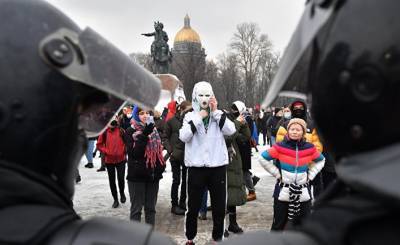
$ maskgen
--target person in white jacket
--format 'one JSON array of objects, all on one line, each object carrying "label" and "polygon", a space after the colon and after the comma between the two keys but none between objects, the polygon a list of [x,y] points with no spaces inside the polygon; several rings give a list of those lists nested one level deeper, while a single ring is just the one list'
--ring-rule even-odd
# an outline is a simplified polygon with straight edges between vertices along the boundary
[{"label": "person in white jacket", "polygon": [[205,189],[209,190],[211,198],[213,225],[212,237],[214,241],[218,241],[222,239],[224,228],[224,221],[226,205],[226,166],[229,162],[227,149],[223,135],[229,136],[235,133],[236,130],[233,122],[228,119],[223,111],[217,109],[217,101],[213,93],[212,86],[207,82],[203,81],[195,84],[192,96],[192,103],[193,111],[186,114],[184,118],[182,127],[179,132],[179,137],[185,144],[185,152],[184,161],[187,168],[188,166],[188,211],[186,214],[186,228],[185,232],[188,240],[186,244],[194,244],[193,240],[197,232],[197,218],[200,207],[203,194]]}]

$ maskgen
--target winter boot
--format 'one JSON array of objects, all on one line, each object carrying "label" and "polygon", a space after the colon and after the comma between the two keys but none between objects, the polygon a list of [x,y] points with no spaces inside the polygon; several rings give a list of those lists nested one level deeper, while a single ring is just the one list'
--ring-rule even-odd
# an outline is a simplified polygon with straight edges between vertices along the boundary
[{"label": "winter boot", "polygon": [[225,228],[223,235],[225,238],[228,237],[229,237],[229,231],[226,229]]},{"label": "winter boot", "polygon": [[93,163],[87,163],[87,164],[83,166],[86,168],[93,168],[94,167]]},{"label": "winter boot", "polygon": [[171,210],[171,214],[172,213],[176,215],[185,215],[185,210],[181,208],[178,206],[172,206]]},{"label": "winter boot", "polygon": [[260,179],[259,177],[254,175],[252,178],[253,184],[255,187],[256,185]]},{"label": "winter boot", "polygon": [[120,199],[121,203],[125,203],[126,201],[126,197],[124,193],[121,193],[121,198]]},{"label": "winter boot", "polygon": [[119,207],[119,203],[118,200],[114,200],[114,202],[112,206],[112,208],[116,208]]},{"label": "winter boot", "polygon": [[101,166],[98,170],[97,168],[97,172],[106,171],[106,168],[103,166]]},{"label": "winter boot", "polygon": [[199,212],[199,217],[197,217],[201,220],[207,220],[206,212]]},{"label": "winter boot", "polygon": [[186,211],[187,210],[186,206],[186,202],[180,202],[179,205],[180,208]]},{"label": "winter boot", "polygon": [[247,200],[248,202],[256,200],[256,196],[255,191],[249,191],[249,194],[247,196]]},{"label": "winter boot", "polygon": [[82,182],[81,181],[81,177],[82,176],[78,175],[76,177],[76,183]]},{"label": "winter boot", "polygon": [[195,245],[195,243],[191,240],[188,241],[184,244],[189,245]]},{"label": "winter boot", "polygon": [[241,229],[237,223],[236,218],[236,213],[229,213],[229,222],[228,231],[232,232],[236,234],[238,233],[240,233],[238,234],[243,233],[242,227]]}]

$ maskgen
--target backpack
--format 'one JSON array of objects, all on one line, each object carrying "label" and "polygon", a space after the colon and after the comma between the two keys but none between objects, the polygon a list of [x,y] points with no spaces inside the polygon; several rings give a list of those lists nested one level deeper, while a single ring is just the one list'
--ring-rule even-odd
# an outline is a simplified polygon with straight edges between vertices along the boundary
[{"label": "backpack", "polygon": [[[105,145],[106,145],[107,137],[106,138],[107,134],[108,129],[107,129],[102,133],[103,143]],[[123,128],[119,127],[120,133],[121,138],[124,139],[125,131]]]}]

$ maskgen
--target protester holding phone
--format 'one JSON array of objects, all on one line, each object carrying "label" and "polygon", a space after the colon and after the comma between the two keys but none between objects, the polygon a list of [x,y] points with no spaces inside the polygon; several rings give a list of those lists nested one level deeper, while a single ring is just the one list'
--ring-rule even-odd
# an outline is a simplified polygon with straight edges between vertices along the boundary
[{"label": "protester holding phone", "polygon": [[186,214],[185,231],[187,239],[187,244],[194,244],[194,239],[197,233],[197,217],[199,212],[204,191],[206,188],[210,191],[213,221],[213,228],[212,237],[214,241],[221,241],[224,230],[224,219],[226,211],[226,168],[229,163],[228,153],[224,137],[233,135],[236,131],[234,123],[227,117],[225,112],[218,109],[218,103],[215,97],[210,83],[203,81],[195,84],[193,89],[192,102],[193,111],[186,114],[183,120],[182,127],[179,132],[179,139],[185,143],[185,149],[184,160],[185,164],[188,169],[187,178],[188,182],[187,186],[188,198],[188,210]]},{"label": "protester holding phone", "polygon": [[141,213],[144,206],[145,222],[151,225],[155,224],[156,205],[159,186],[159,182],[165,169],[165,162],[162,153],[163,148],[160,137],[157,130],[154,126],[154,118],[150,116],[150,112],[138,107],[134,107],[133,118],[131,122],[131,127],[126,130],[125,138],[128,151],[128,174],[127,178],[130,197],[131,202],[130,219],[141,222]]}]

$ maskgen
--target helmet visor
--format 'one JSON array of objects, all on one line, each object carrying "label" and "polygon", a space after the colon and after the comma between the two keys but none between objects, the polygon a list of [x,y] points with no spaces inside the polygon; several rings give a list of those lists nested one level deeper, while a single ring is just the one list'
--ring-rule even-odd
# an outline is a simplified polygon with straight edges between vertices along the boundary
[{"label": "helmet visor", "polygon": [[[81,113],[81,127],[85,129],[88,135],[98,135],[107,125],[112,118],[125,103],[125,101],[138,105],[144,108],[154,108],[159,99],[161,87],[160,81],[152,74],[136,63],[121,51],[90,28],[87,28],[78,34],[67,29],[61,29],[49,35],[42,40],[40,49],[43,59],[51,66],[70,79],[79,82],[103,92],[107,94],[108,100],[101,104],[87,108]],[[73,50],[74,55],[72,61],[67,64],[62,66],[54,64],[45,52],[54,40],[59,41],[61,40],[64,46],[59,53],[69,49]]]},{"label": "helmet visor", "polygon": [[271,105],[278,96],[291,97],[304,99],[306,97],[308,86],[308,74],[313,51],[313,41],[318,33],[327,23],[333,15],[336,1],[333,1],[328,7],[322,7],[318,6],[317,1],[309,1],[287,48],[280,62],[278,70],[273,80],[266,96],[263,102],[262,106],[267,107]]},{"label": "helmet visor", "polygon": [[126,102],[112,95],[108,95],[108,102],[91,106],[80,113],[79,118],[79,126],[85,130],[87,137],[93,137],[97,136],[103,132],[111,121],[115,119],[116,114],[126,105]]}]

